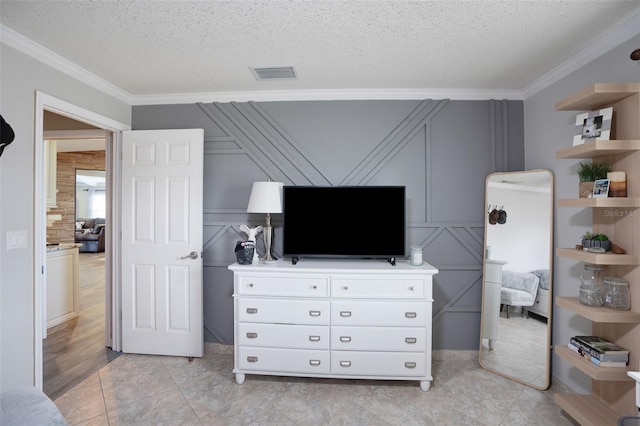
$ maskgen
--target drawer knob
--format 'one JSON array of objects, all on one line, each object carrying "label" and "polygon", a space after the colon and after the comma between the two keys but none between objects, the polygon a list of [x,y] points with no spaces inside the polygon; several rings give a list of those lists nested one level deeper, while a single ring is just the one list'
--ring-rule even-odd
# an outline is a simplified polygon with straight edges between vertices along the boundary
[{"label": "drawer knob", "polygon": [[405,312],[405,316],[406,318],[410,318],[412,319],[417,317],[417,316],[416,312]]},{"label": "drawer knob", "polygon": [[258,362],[258,357],[256,356],[247,356],[247,361],[251,363],[255,363]]},{"label": "drawer knob", "polygon": [[416,368],[416,362],[405,362],[405,367],[409,369],[413,369]]},{"label": "drawer knob", "polygon": [[340,366],[343,367],[350,367],[351,365],[351,361],[340,361]]},{"label": "drawer knob", "polygon": [[321,337],[320,336],[310,335],[309,338],[309,340],[313,342],[317,342],[321,340]]},{"label": "drawer knob", "polygon": [[254,286],[254,284],[253,283],[249,283],[248,286],[248,287],[253,288]]},{"label": "drawer knob", "polygon": [[309,360],[309,364],[312,366],[319,366],[321,363],[321,361],[319,360]]},{"label": "drawer knob", "polygon": [[311,288],[315,290],[316,289],[318,288],[317,285],[312,285]]},{"label": "drawer knob", "polygon": [[313,317],[317,317],[321,316],[321,311],[314,310],[310,310],[312,311],[309,311],[309,315]]},{"label": "drawer knob", "polygon": [[348,291],[347,290],[349,289],[348,286],[342,286],[342,290]]},{"label": "drawer knob", "polygon": [[417,342],[417,338],[413,337],[408,337],[404,339],[407,344],[415,344]]},{"label": "drawer knob", "polygon": [[258,309],[256,308],[247,308],[246,311],[248,314],[256,314],[258,311]]},{"label": "drawer knob", "polygon": [[413,286],[409,286],[408,290],[410,291],[414,291],[414,287]]},{"label": "drawer knob", "polygon": [[340,316],[343,317],[351,317],[352,314],[351,311],[340,311]]},{"label": "drawer knob", "polygon": [[247,338],[254,339],[258,337],[257,333],[253,332],[247,332],[246,335]]},{"label": "drawer knob", "polygon": [[340,341],[343,342],[349,342],[351,341],[351,337],[349,336],[340,336]]}]

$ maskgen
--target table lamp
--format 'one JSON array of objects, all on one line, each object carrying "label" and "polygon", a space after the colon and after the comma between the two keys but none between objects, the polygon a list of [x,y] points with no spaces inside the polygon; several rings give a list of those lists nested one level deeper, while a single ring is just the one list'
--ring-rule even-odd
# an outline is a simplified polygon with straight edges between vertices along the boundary
[{"label": "table lamp", "polygon": [[271,255],[271,249],[273,230],[271,223],[271,213],[282,213],[282,193],[283,183],[268,181],[266,182],[255,182],[254,181],[247,209],[247,213],[266,213],[266,225],[263,226],[263,235],[265,246],[265,254],[261,261],[265,263],[272,263],[276,261]]}]

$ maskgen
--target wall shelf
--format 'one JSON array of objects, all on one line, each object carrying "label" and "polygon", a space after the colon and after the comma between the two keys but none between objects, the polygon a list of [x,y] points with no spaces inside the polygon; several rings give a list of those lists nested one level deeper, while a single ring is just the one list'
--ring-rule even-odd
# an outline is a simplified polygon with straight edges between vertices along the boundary
[{"label": "wall shelf", "polygon": [[602,265],[640,265],[640,255],[634,254],[614,254],[609,252],[605,253],[593,253],[586,251],[573,248],[556,248],[556,255],[558,256],[593,264]]},{"label": "wall shelf", "polygon": [[636,197],[604,197],[600,198],[596,197],[597,198],[579,198],[557,199],[555,204],[559,207],[573,207],[616,208],[640,208],[640,198]]},{"label": "wall shelf", "polygon": [[556,102],[555,109],[559,111],[588,111],[597,109],[617,102],[640,92],[640,83],[599,83],[588,87],[566,98]]},{"label": "wall shelf", "polygon": [[640,150],[640,140],[600,140],[570,147],[556,152],[556,159],[579,159],[594,158],[617,154],[621,154]]},{"label": "wall shelf", "polygon": [[628,381],[633,380],[626,374],[629,371],[627,367],[601,367],[596,365],[592,362],[584,357],[577,354],[566,346],[558,345],[554,349],[556,354],[570,363],[592,378],[592,379],[604,381]]},{"label": "wall shelf", "polygon": [[592,307],[581,304],[577,297],[564,297],[556,296],[555,301],[556,305],[560,306],[594,322],[601,323],[640,323],[640,313],[632,311],[618,311],[603,307]]},{"label": "wall shelf", "polygon": [[610,408],[609,406],[593,395],[571,394],[556,394],[554,398],[556,404],[566,412],[581,425],[606,426],[608,425],[617,426],[620,415]]}]

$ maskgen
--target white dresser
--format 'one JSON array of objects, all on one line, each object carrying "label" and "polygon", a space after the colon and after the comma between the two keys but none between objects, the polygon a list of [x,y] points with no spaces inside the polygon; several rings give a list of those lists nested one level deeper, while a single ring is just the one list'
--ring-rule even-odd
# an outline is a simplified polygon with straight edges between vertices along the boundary
[{"label": "white dresser", "polygon": [[243,384],[246,374],[398,380],[418,380],[422,390],[427,391],[431,384],[432,310],[432,277],[439,271],[427,263],[420,266],[412,266],[407,262],[397,262],[396,266],[380,260],[318,260],[303,259],[296,265],[281,259],[274,264],[232,265],[228,268],[234,272],[235,377],[238,384]]}]

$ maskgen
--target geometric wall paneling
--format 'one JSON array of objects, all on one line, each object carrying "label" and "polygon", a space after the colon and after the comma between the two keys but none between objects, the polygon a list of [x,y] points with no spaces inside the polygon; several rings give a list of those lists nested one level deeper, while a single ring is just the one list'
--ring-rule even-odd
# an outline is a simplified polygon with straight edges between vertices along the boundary
[{"label": "geometric wall paneling", "polygon": [[[359,165],[375,152],[376,147],[384,144],[384,140],[394,133],[401,123],[414,112],[420,101],[343,101],[339,102],[312,101],[304,103],[283,102],[263,103],[258,105],[266,114],[287,130],[287,134],[304,149],[308,159],[321,170],[326,171],[328,180],[327,184],[336,185],[358,184],[360,182],[349,178],[349,174],[358,169]],[[376,117],[375,121],[370,119]]]},{"label": "geometric wall paneling", "polygon": [[375,147],[341,183],[342,184],[361,185],[369,183],[374,175],[389,161],[411,141],[416,134],[423,131],[424,127],[431,119],[448,101],[435,101],[427,100],[422,102],[388,135]]},{"label": "geometric wall paneling", "polygon": [[203,264],[206,266],[219,266],[235,262],[235,255],[234,251],[235,245],[238,240],[245,240],[244,236],[240,235],[240,232],[227,224],[223,223],[209,222],[203,222],[204,239],[203,252]]},{"label": "geometric wall paneling", "polygon": [[[315,180],[308,180],[306,184],[313,184],[317,182],[327,182],[320,172],[313,164],[309,163],[301,148],[294,143],[276,124],[257,112],[253,114],[256,107],[253,103],[240,104],[236,103],[222,104],[218,103],[199,104],[205,113],[229,134],[233,136],[244,152],[253,161],[254,166],[262,170],[271,180],[290,183],[308,179],[306,173],[312,174]],[[301,163],[293,163],[292,160],[297,160]],[[252,116],[255,121],[251,120]]]},{"label": "geometric wall paneling", "polygon": [[434,306],[433,318],[435,324],[446,312],[478,312],[477,301],[477,297],[481,297],[481,284],[482,270],[466,268],[448,269],[443,276],[443,280],[448,285],[434,287]]},{"label": "geometric wall paneling", "polygon": [[481,243],[472,243],[475,234],[466,227],[456,226],[455,228],[451,226],[441,226],[434,234],[430,236],[426,243],[425,249],[428,256],[428,262],[435,266],[437,264],[438,269],[474,265],[480,269],[481,259],[480,253],[482,252]]},{"label": "geometric wall paneling", "polygon": [[[480,316],[484,225],[484,187],[486,176],[498,167],[523,169],[523,110],[521,101],[485,101],[417,100],[373,101],[330,101],[214,103],[185,105],[135,106],[132,112],[132,127],[137,130],[171,128],[205,128],[203,229],[204,299],[205,340],[233,344],[233,276],[226,267],[235,261],[235,243],[247,237],[238,230],[241,224],[255,226],[264,223],[264,215],[246,213],[252,182],[269,179],[295,185],[405,185],[407,200],[406,223],[406,244],[424,247],[423,258],[441,271],[434,278],[433,349],[477,349]],[[282,215],[273,216],[274,232],[273,254],[280,258],[282,244]],[[264,252],[264,244],[260,235],[257,242],[259,254]]]}]

